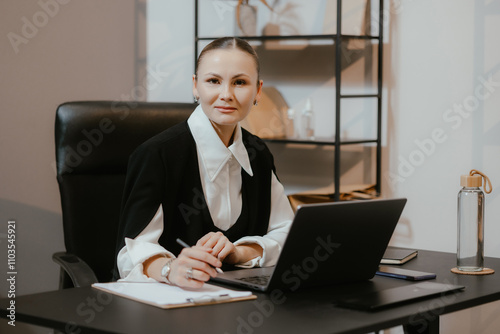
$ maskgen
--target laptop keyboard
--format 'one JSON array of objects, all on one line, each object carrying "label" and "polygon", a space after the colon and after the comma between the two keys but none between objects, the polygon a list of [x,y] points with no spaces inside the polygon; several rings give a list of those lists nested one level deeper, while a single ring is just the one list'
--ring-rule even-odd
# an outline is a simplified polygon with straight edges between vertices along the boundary
[{"label": "laptop keyboard", "polygon": [[237,279],[239,280],[250,283],[258,285],[267,285],[268,281],[269,283],[270,275],[257,275],[259,276],[254,276],[239,278]]}]

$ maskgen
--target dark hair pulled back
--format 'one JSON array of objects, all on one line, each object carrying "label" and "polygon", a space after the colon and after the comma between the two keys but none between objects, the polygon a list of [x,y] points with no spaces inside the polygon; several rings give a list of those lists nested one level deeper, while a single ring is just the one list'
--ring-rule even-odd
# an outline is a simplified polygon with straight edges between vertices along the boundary
[{"label": "dark hair pulled back", "polygon": [[195,75],[198,76],[198,68],[204,56],[211,51],[218,50],[236,49],[244,52],[250,55],[254,60],[257,71],[258,78],[257,85],[260,80],[260,68],[259,59],[257,54],[251,45],[246,41],[242,39],[235,37],[223,37],[214,40],[206,46],[202,51],[198,57],[196,64]]}]

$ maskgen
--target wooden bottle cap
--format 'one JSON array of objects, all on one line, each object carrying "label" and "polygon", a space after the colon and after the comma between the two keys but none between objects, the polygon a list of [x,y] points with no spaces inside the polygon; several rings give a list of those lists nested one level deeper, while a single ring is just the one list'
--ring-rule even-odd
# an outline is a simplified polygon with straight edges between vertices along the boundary
[{"label": "wooden bottle cap", "polygon": [[482,176],[480,175],[461,175],[460,181],[460,185],[463,187],[481,187],[482,185]]}]

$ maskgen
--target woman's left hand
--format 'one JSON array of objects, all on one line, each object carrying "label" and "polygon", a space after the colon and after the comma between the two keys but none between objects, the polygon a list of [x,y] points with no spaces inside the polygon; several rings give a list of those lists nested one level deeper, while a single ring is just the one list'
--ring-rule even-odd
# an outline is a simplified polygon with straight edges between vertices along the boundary
[{"label": "woman's left hand", "polygon": [[223,233],[219,232],[210,232],[197,241],[197,246],[202,246],[207,247],[212,249],[212,255],[216,256],[220,261],[231,264],[236,264],[241,262],[241,255],[237,248]]}]

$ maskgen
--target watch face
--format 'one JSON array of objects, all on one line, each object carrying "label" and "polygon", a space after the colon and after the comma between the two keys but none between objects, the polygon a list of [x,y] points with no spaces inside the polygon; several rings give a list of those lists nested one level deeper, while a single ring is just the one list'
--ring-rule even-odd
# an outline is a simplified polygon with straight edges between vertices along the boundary
[{"label": "watch face", "polygon": [[162,277],[166,277],[169,273],[170,269],[170,263],[168,263],[164,265],[161,271],[161,275]]}]

